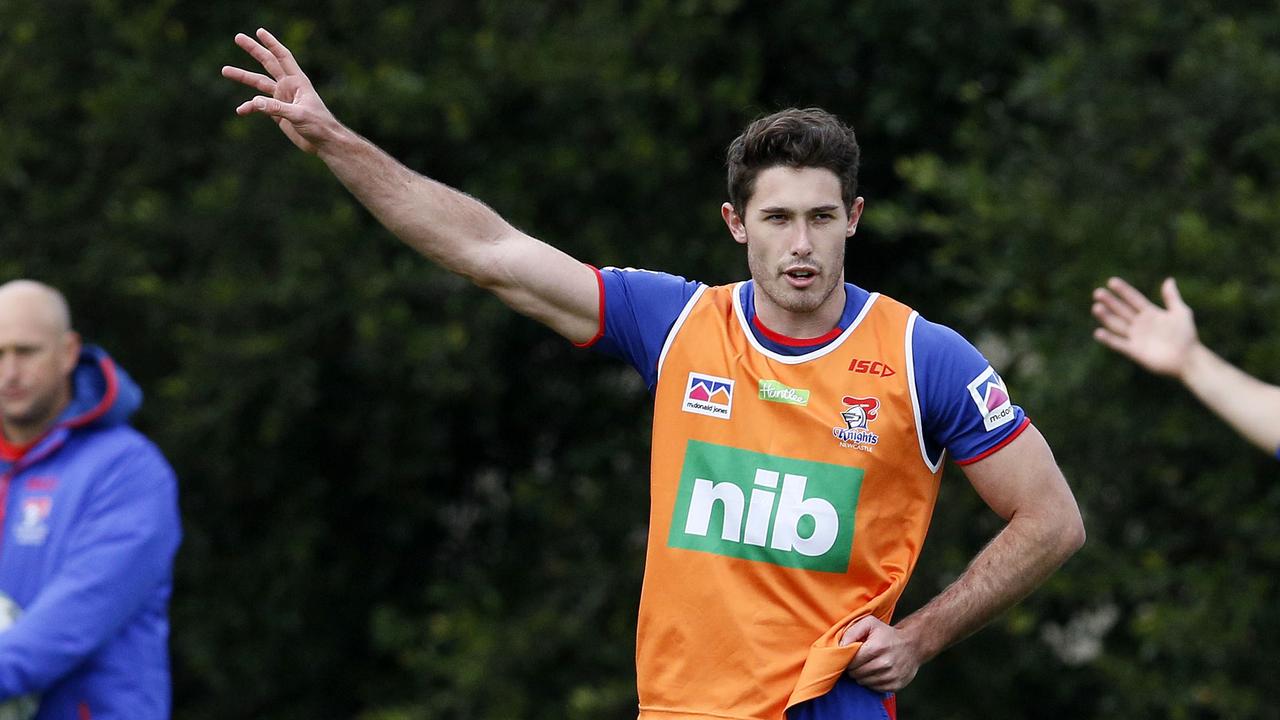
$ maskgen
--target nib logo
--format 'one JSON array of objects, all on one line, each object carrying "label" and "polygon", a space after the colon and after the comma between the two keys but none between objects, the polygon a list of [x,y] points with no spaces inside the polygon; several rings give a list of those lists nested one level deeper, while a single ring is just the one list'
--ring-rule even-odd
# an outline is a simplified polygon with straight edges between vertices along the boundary
[{"label": "nib logo", "polygon": [[852,547],[854,519],[863,471],[857,468],[784,458],[691,440],[688,445],[668,542],[670,546],[795,568],[831,572],[846,572]]}]

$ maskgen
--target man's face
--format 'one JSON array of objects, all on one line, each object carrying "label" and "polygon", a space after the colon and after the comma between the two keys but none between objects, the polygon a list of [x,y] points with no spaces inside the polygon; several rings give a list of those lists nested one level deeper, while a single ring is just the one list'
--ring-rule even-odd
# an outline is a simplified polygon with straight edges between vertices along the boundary
[{"label": "man's face", "polygon": [[721,211],[735,240],[747,246],[749,270],[757,288],[756,310],[766,324],[783,333],[810,332],[819,335],[834,326],[844,308],[843,277],[846,239],[854,234],[864,201],[857,197],[851,213],[845,211],[839,178],[828,169],[777,166],[763,170],[757,175],[754,192],[740,217],[727,202]]},{"label": "man's face", "polygon": [[14,442],[24,442],[39,436],[55,419],[70,399],[69,378],[77,359],[79,344],[75,333],[59,327],[40,304],[43,299],[22,293],[0,296],[0,415],[6,435]]}]

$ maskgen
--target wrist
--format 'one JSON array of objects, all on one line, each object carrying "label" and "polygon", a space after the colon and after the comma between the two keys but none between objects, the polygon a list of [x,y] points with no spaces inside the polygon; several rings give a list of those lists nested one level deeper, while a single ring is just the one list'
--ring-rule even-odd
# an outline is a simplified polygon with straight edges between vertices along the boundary
[{"label": "wrist", "polygon": [[327,163],[350,152],[362,142],[363,138],[334,118],[332,123],[323,128],[312,141],[315,148],[315,153],[319,158]]},{"label": "wrist", "polygon": [[1208,348],[1197,339],[1190,346],[1185,353],[1183,361],[1174,373],[1176,378],[1185,385],[1190,386],[1194,384],[1196,378],[1200,377],[1213,362],[1216,357]]},{"label": "wrist", "polygon": [[921,665],[941,652],[942,647],[934,647],[934,643],[930,643],[930,637],[924,630],[930,623],[921,619],[919,611],[905,618],[894,626],[899,638],[910,650]]}]

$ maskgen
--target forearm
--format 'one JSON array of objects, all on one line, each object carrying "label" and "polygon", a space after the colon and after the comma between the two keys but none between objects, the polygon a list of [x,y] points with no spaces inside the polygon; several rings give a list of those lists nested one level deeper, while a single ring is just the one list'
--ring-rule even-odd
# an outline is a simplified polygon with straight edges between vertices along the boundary
[{"label": "forearm", "polygon": [[518,231],[485,204],[468,195],[413,171],[355,132],[334,121],[334,126],[317,146],[317,153],[343,185],[389,230],[408,245],[432,261],[481,285],[494,284],[495,263],[491,257],[500,242],[519,235]]},{"label": "forearm", "polygon": [[1207,407],[1222,418],[1251,442],[1270,453],[1274,453],[1280,445],[1280,387],[1265,383],[1249,375],[1226,361],[1198,342],[1189,352],[1186,363],[1179,377],[1186,387]]},{"label": "forearm", "polygon": [[594,272],[565,253],[515,229],[490,208],[470,196],[414,172],[339,122],[324,104],[288,49],[266,30],[259,28],[254,39],[238,33],[235,43],[260,63],[267,74],[226,66],[221,74],[261,93],[237,107],[237,115],[267,114],[298,149],[318,155],[346,188],[391,232],[430,260],[496,294],[504,303],[579,344],[595,336],[600,327],[598,280]]},{"label": "forearm", "polygon": [[391,232],[431,261],[489,291],[513,309],[544,324],[574,342],[584,342],[596,334],[599,321],[597,283],[593,271],[564,252],[518,231],[488,206],[466,194],[410,170],[375,145],[335,121],[317,144],[317,154],[350,192]]},{"label": "forearm", "polygon": [[907,633],[919,651],[921,663],[931,659],[943,650],[979,629],[1000,613],[1027,595],[1078,549],[1083,542],[1083,529],[1076,515],[1070,518],[1040,517],[1014,517],[1006,526],[973,560],[963,574],[930,602],[898,623],[896,628]]}]

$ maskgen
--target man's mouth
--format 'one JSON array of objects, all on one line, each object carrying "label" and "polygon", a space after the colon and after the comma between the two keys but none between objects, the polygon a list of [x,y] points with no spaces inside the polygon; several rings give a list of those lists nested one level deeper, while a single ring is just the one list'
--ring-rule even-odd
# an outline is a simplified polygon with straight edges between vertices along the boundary
[{"label": "man's mouth", "polygon": [[791,285],[798,287],[805,287],[812,283],[818,274],[817,269],[805,267],[787,269],[783,274],[789,281]]}]

